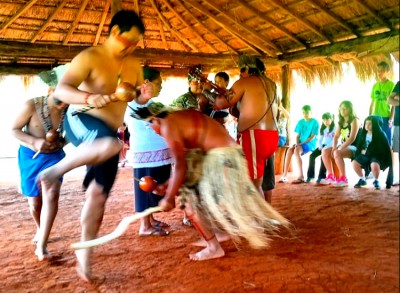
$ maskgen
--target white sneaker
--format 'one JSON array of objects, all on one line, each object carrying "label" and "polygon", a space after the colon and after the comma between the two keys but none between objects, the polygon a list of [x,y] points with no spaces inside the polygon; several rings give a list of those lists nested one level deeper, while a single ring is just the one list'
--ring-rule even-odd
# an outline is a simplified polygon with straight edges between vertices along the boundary
[{"label": "white sneaker", "polygon": [[282,183],[287,183],[288,181],[287,177],[283,176],[279,179],[279,181],[277,182]]}]

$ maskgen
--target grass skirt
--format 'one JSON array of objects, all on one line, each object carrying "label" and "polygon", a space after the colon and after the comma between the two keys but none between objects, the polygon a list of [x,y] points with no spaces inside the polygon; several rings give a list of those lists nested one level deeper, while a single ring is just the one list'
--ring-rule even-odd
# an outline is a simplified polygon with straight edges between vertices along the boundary
[{"label": "grass skirt", "polygon": [[189,179],[186,181],[191,182],[191,186],[185,185],[180,191],[180,199],[182,204],[189,203],[195,212],[202,216],[207,221],[210,226],[214,226],[227,232],[231,237],[234,242],[238,243],[242,238],[246,239],[253,248],[260,248],[267,247],[269,243],[271,234],[275,236],[280,226],[288,228],[290,223],[270,205],[265,200],[256,189],[248,174],[247,163],[243,154],[242,149],[239,147],[227,147],[214,149],[205,154],[200,164],[198,158],[199,152],[195,152],[194,158],[189,152],[187,159],[189,170],[188,174],[198,174],[198,172],[191,170],[192,162],[195,161],[197,167],[201,169],[202,176],[201,176],[197,187],[193,187],[193,180]]}]

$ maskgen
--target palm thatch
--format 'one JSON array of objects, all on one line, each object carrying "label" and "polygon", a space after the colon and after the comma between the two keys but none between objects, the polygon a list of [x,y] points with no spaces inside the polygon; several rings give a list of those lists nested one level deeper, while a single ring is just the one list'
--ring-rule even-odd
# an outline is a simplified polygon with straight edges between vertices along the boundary
[{"label": "palm thatch", "polygon": [[398,60],[399,52],[399,0],[229,0],[33,0],[0,0],[0,74],[31,74],[68,62],[84,48],[101,44],[107,37],[111,16],[120,9],[131,9],[137,11],[145,23],[146,32],[135,53],[144,65],[161,69],[165,75],[183,75],[187,73],[187,67],[194,64],[203,64],[205,71],[231,70],[236,67],[237,56],[244,53],[258,56],[266,63],[268,75],[277,81],[281,80],[282,66],[288,66],[289,70],[298,70],[309,83],[318,77],[323,83],[342,75],[341,62],[353,62],[361,80],[371,77],[376,60],[386,60],[391,52]]}]

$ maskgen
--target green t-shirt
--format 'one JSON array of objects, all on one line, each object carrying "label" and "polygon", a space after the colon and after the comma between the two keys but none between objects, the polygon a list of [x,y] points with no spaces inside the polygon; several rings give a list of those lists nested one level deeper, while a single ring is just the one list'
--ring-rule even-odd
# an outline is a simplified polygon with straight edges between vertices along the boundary
[{"label": "green t-shirt", "polygon": [[373,100],[372,110],[371,114],[386,118],[390,117],[390,106],[387,102],[387,99],[391,93],[394,87],[394,83],[389,80],[384,81],[386,82],[381,82],[379,81],[375,83],[372,89],[371,95],[371,99]]}]

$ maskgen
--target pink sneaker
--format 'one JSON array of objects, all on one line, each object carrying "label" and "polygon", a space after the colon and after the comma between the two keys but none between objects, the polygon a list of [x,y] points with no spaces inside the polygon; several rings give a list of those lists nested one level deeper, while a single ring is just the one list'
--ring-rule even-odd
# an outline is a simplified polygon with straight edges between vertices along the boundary
[{"label": "pink sneaker", "polygon": [[334,174],[329,174],[327,178],[326,176],[326,178],[321,180],[320,183],[321,184],[326,185],[330,185],[328,184],[334,183],[336,178],[335,178]]},{"label": "pink sneaker", "polygon": [[348,186],[348,179],[344,176],[342,176],[337,180],[333,184],[334,187],[344,187]]}]

